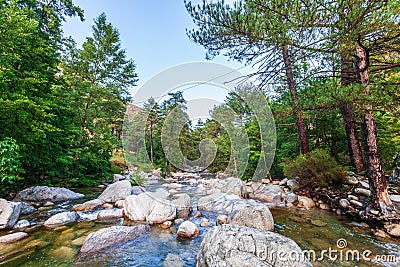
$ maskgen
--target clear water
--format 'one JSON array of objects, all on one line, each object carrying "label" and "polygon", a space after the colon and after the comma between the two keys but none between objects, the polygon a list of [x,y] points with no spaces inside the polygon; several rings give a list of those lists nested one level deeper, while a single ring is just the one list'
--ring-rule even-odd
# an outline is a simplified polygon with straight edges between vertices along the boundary
[{"label": "clear water", "polygon": [[[163,261],[169,253],[177,255],[183,260],[186,266],[195,266],[195,258],[202,238],[210,228],[200,227],[200,236],[191,240],[184,240],[177,237],[175,226],[165,229],[154,225],[149,233],[133,241],[109,249],[100,254],[76,261],[83,240],[90,233],[102,228],[112,225],[136,225],[133,223],[119,221],[104,223],[94,222],[78,223],[52,230],[41,227],[31,228],[29,238],[12,245],[0,246],[0,266],[19,266],[23,267],[40,266],[153,266],[166,266]],[[372,235],[370,229],[347,218],[338,216],[333,213],[321,211],[317,209],[307,211],[279,207],[272,209],[275,221],[275,231],[296,241],[302,249],[313,249],[317,252],[330,247],[335,248],[338,239],[344,238],[348,244],[348,249],[371,250],[374,254],[389,255],[396,255],[400,258],[400,240],[391,239],[387,240],[381,240]],[[394,263],[362,262],[334,262],[327,259],[321,261],[313,262],[313,266],[400,266],[400,262]],[[180,190],[190,193],[193,199],[194,206],[200,196],[196,194],[196,187],[190,186]],[[88,190],[76,190],[87,194],[87,199],[93,199],[99,194],[101,190],[86,189]],[[205,217],[209,218],[214,224],[217,214],[213,213],[204,213]],[[69,209],[70,204],[60,204],[59,209]],[[160,188],[160,184],[153,184],[147,188],[155,189]],[[42,212],[37,221],[45,220],[45,212]],[[198,225],[200,218],[192,220]],[[39,215],[33,214],[30,219]],[[0,235],[8,234],[3,231]]]}]

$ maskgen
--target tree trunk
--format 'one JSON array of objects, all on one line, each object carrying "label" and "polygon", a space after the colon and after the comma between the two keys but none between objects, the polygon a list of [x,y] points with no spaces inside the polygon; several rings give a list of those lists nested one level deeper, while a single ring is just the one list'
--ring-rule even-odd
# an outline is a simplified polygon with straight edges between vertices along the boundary
[{"label": "tree trunk", "polygon": [[150,122],[150,138],[149,142],[150,148],[150,155],[151,163],[154,164],[153,146],[153,124],[154,123]]},{"label": "tree trunk", "polygon": [[[364,122],[364,146],[367,169],[367,174],[370,186],[377,205],[380,209],[383,215],[389,215],[391,211],[395,209],[389,197],[387,187],[387,181],[384,172],[378,146],[378,141],[376,125],[376,121],[373,112],[373,108],[372,104],[365,104],[364,108],[365,113]],[[369,78],[369,54],[367,49],[361,45],[356,48],[357,65],[356,72],[358,82],[362,84],[366,95],[369,94],[370,89]]]},{"label": "tree trunk", "polygon": [[[339,106],[343,117],[346,133],[351,163],[356,169],[357,173],[361,172],[365,170],[365,165],[362,153],[360,142],[358,137],[357,128],[354,111],[353,103],[349,101],[342,101]],[[356,82],[356,79],[354,71],[353,62],[346,57],[342,55],[341,62],[341,83],[344,87]]]},{"label": "tree trunk", "polygon": [[284,61],[285,69],[291,96],[293,112],[296,122],[297,130],[299,139],[300,153],[308,155],[309,153],[309,146],[305,124],[299,107],[299,103],[296,85],[294,78],[291,62],[289,54],[287,47],[282,47],[282,53]]}]

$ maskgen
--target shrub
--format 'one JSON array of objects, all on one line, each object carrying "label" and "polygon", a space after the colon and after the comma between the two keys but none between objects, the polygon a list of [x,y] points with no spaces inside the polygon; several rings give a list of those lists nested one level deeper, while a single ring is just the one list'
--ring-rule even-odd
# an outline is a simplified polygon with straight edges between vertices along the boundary
[{"label": "shrub", "polygon": [[346,175],[346,171],[344,167],[339,165],[336,160],[331,157],[325,150],[318,149],[311,152],[309,156],[301,155],[291,161],[286,161],[284,164],[284,173],[286,177],[293,178],[297,178],[302,187],[312,187],[310,188],[323,187],[340,188]]},{"label": "shrub", "polygon": [[21,179],[20,175],[24,172],[23,168],[21,166],[19,150],[19,146],[13,138],[7,138],[0,142],[0,181],[3,182],[13,183],[14,182]]}]

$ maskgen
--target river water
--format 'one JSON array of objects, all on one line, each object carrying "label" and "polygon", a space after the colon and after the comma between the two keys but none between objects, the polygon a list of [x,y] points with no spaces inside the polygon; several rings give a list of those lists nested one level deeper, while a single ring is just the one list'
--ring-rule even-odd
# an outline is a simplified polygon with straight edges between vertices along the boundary
[{"label": "river water", "polygon": [[[29,230],[30,237],[15,244],[0,247],[0,266],[19,266],[23,267],[42,266],[149,266],[180,266],[178,265],[169,265],[163,261],[170,254],[177,255],[184,262],[184,266],[195,266],[196,256],[202,238],[211,227],[199,227],[200,235],[196,238],[191,240],[179,239],[176,234],[176,227],[165,229],[154,225],[149,233],[133,241],[112,248],[98,255],[85,258],[85,262],[79,263],[76,259],[81,245],[88,234],[99,229],[113,225],[136,225],[122,220],[111,222],[83,222],[50,230],[40,226]],[[283,207],[279,207],[271,209],[275,222],[275,232],[290,238],[297,242],[302,249],[315,252],[315,259],[312,266],[400,266],[400,240],[392,239],[382,240],[372,235],[370,230],[365,224],[354,222],[349,218],[316,209],[308,211]],[[362,255],[366,251],[371,251],[371,259],[378,255],[391,259],[388,255],[395,257],[398,262],[379,262],[360,259],[360,261],[344,256],[348,250],[357,251]],[[201,195],[196,195],[196,187],[188,185],[183,188],[178,189],[191,195],[194,206]],[[102,191],[97,189],[83,189],[75,190],[86,194],[86,200],[95,198]],[[339,252],[331,254],[331,259],[326,256],[319,260],[322,251],[330,248]],[[214,225],[217,214],[204,212],[203,215],[208,218]],[[161,187],[161,184],[151,184],[146,189],[151,190]],[[71,204],[61,204],[58,209],[68,209]],[[37,218],[41,220],[40,215],[35,214],[27,219]],[[339,239],[343,248],[339,250],[336,245]],[[198,225],[201,218],[192,219]],[[338,259],[342,250],[342,262]],[[3,231],[0,235],[7,234]],[[335,261],[335,254],[338,258]]]}]

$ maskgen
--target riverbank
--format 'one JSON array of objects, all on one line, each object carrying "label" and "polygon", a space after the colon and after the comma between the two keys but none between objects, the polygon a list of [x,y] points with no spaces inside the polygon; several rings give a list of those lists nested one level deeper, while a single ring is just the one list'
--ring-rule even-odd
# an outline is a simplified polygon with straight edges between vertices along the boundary
[{"label": "riverbank", "polygon": [[[400,245],[399,239],[375,237],[367,224],[354,221],[349,217],[325,211],[323,203],[313,201],[316,207],[306,207],[311,203],[301,198],[299,203],[294,202],[290,205],[287,201],[293,195],[286,189],[288,185],[280,181],[261,184],[250,192],[251,183],[242,183],[233,178],[214,178],[207,175],[175,174],[173,178],[163,179],[151,174],[147,178],[143,186],[147,192],[154,192],[172,201],[184,193],[190,197],[190,205],[193,210],[188,219],[194,223],[199,230],[199,236],[190,239],[178,237],[177,233],[181,220],[174,220],[166,224],[154,224],[148,234],[131,242],[109,248],[100,256],[85,258],[95,266],[133,266],[137,265],[148,266],[195,266],[196,258],[202,239],[217,223],[217,218],[239,203],[248,201],[268,205],[273,215],[275,232],[292,239],[304,250],[315,249],[317,252],[330,247],[335,248],[337,240],[344,239],[348,242],[348,249],[370,250],[376,255],[399,255]],[[114,225],[134,226],[142,223],[131,221],[117,213],[112,220],[99,220],[99,213],[105,210],[118,210],[118,201],[110,206],[108,205],[96,208],[91,211],[78,212],[80,219],[51,229],[43,225],[52,215],[73,211],[75,205],[99,198],[103,194],[104,188],[75,190],[85,196],[80,199],[44,205],[30,215],[22,215],[19,219],[27,219],[31,225],[22,231],[30,236],[18,242],[0,247],[1,266],[31,266],[35,264],[49,264],[53,266],[69,266],[75,263],[82,245],[89,234]],[[317,266],[355,266],[352,262],[333,262],[327,259],[313,263]],[[272,198],[272,202],[264,202],[244,199],[238,194],[246,196]],[[211,206],[213,210],[204,205],[198,205],[211,196],[216,200]],[[395,262],[375,263],[378,266],[397,266]],[[260,187],[264,189],[272,188],[268,194],[260,194]],[[224,200],[215,196],[223,193],[230,196]],[[17,229],[0,231],[1,237]],[[372,266],[367,262],[363,261],[357,266]],[[132,191],[139,193],[140,187],[134,187]],[[173,265],[171,261],[181,263],[181,265]],[[280,194],[280,202],[276,196]],[[82,220],[85,214],[87,220]],[[206,219],[210,224],[204,223]],[[279,194],[278,187],[282,190]]]}]

